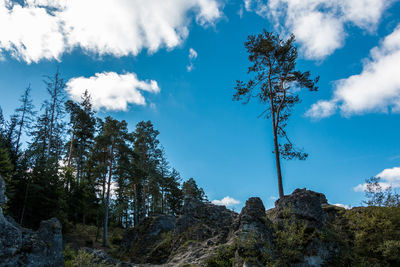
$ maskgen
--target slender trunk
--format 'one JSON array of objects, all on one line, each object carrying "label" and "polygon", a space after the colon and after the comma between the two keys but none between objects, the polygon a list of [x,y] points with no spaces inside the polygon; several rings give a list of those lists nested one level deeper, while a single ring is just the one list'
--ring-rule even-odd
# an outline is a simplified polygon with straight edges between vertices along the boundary
[{"label": "slender trunk", "polygon": [[146,184],[144,180],[143,187],[143,208],[142,208],[144,213],[144,217],[146,217],[146,211],[147,213],[146,208]]},{"label": "slender trunk", "polygon": [[136,184],[134,184],[134,226],[136,226],[138,222],[138,205],[137,188]]},{"label": "slender trunk", "polygon": [[161,214],[164,214],[164,187],[162,187],[161,190]]},{"label": "slender trunk", "polygon": [[282,198],[284,195],[284,193],[282,181],[281,167],[280,160],[279,146],[278,141],[277,129],[274,129],[274,145],[275,157],[277,173],[278,182],[279,194],[279,198]]},{"label": "slender trunk", "polygon": [[25,112],[25,106],[24,108],[21,119],[17,136],[16,151],[17,154],[19,150],[20,141],[20,138],[22,134],[23,125],[24,125],[25,114],[26,110]]},{"label": "slender trunk", "polygon": [[112,173],[113,157],[114,143],[114,139],[112,142],[110,154],[110,161],[109,168],[108,183],[107,192],[105,210],[104,224],[103,241],[103,245],[104,247],[108,247],[107,241],[108,237],[108,223],[109,205],[110,193],[111,181]]},{"label": "slender trunk", "polygon": [[82,157],[81,158],[82,152],[82,148],[80,143],[78,141],[78,145],[79,149],[78,148],[79,154],[78,158],[77,171],[77,177],[78,185],[80,184],[81,178],[81,167],[82,161],[81,163]]},{"label": "slender trunk", "polygon": [[29,189],[29,180],[28,180],[25,192],[23,205],[21,213],[20,220],[19,224],[22,226],[23,225],[23,221],[26,207],[27,200]]},{"label": "slender trunk", "polygon": [[72,134],[71,139],[69,151],[68,160],[67,166],[70,167],[71,163],[72,154],[73,150],[73,145],[75,137],[75,125],[74,125]]},{"label": "slender trunk", "polygon": [[[106,173],[103,173],[102,189],[102,199],[104,205],[105,202],[105,198],[106,182]],[[104,158],[104,164],[106,164],[106,155]]]},{"label": "slender trunk", "polygon": [[271,80],[271,72],[272,66],[270,62],[269,63],[268,83],[269,91],[269,98],[270,102],[273,128],[274,141],[274,145],[275,159],[277,172],[278,184],[279,194],[279,198],[283,198],[284,194],[282,182],[281,166],[280,161],[279,145],[278,140],[278,125],[279,121],[277,120],[280,118],[277,118],[278,114],[276,114],[274,99],[274,94],[272,85]]}]

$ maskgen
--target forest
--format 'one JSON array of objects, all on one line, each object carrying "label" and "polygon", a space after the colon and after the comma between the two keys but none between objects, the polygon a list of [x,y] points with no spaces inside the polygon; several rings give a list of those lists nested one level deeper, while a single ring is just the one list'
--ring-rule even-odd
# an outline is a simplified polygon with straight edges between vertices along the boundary
[{"label": "forest", "polygon": [[63,225],[82,223],[97,226],[98,231],[103,228],[105,238],[103,244],[107,247],[107,225],[124,228],[133,227],[145,217],[154,214],[165,214],[178,215],[185,197],[193,197],[203,201],[207,200],[203,189],[198,187],[193,177],[182,182],[179,172],[170,165],[166,157],[166,152],[158,139],[159,133],[151,121],[140,121],[131,133],[125,120],[120,121],[108,116],[104,119],[98,118],[92,107],[91,98],[86,90],[78,104],[70,100],[66,101],[64,80],[58,69],[54,75],[45,77],[44,86],[48,93],[48,98],[36,109],[30,96],[32,88],[28,86],[19,100],[20,104],[8,120],[0,112],[0,174],[6,181],[8,199],[6,213],[10,215],[22,226],[37,228],[41,220],[56,216]]}]

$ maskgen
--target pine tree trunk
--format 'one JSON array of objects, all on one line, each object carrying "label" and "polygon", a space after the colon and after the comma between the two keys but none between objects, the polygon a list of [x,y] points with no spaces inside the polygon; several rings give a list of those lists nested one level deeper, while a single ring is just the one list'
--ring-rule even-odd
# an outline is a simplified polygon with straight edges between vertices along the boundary
[{"label": "pine tree trunk", "polygon": [[26,207],[28,194],[29,190],[29,180],[28,180],[25,192],[24,198],[23,205],[21,213],[20,222],[18,223],[22,226],[23,225],[23,221]]},{"label": "pine tree trunk", "polygon": [[284,195],[284,193],[282,181],[281,167],[280,160],[279,146],[278,141],[278,136],[276,126],[274,130],[273,129],[274,141],[274,148],[277,173],[278,183],[279,194],[279,198],[282,198]]},{"label": "pine tree trunk", "polygon": [[21,119],[20,124],[20,126],[18,132],[16,146],[16,153],[18,153],[19,149],[20,138],[22,134],[22,131],[24,123],[26,109],[24,105],[24,108]]},{"label": "pine tree trunk", "polygon": [[108,225],[109,207],[110,191],[111,183],[112,171],[113,159],[114,141],[113,139],[112,143],[110,155],[109,173],[108,180],[108,184],[106,200],[105,211],[104,224],[103,241],[103,245],[104,247],[108,247],[108,241],[107,243],[108,235]]},{"label": "pine tree trunk", "polygon": [[[270,104],[271,110],[273,131],[274,143],[274,150],[276,166],[278,183],[279,197],[280,198],[284,197],[284,193],[282,181],[281,167],[280,160],[279,146],[278,139],[278,132],[279,118],[276,118],[276,116],[280,117],[279,116],[276,112],[273,98],[272,93],[270,93],[269,100],[270,98]],[[271,78],[269,73],[268,79],[269,81],[269,90],[272,92]],[[271,71],[271,67],[270,65],[270,69]]]},{"label": "pine tree trunk", "polygon": [[136,226],[138,222],[138,214],[139,212],[138,205],[137,188],[136,184],[134,184],[134,226]]},{"label": "pine tree trunk", "polygon": [[72,153],[73,149],[73,145],[75,137],[75,125],[74,125],[72,134],[71,139],[69,151],[68,160],[67,166],[70,167],[71,163]]}]

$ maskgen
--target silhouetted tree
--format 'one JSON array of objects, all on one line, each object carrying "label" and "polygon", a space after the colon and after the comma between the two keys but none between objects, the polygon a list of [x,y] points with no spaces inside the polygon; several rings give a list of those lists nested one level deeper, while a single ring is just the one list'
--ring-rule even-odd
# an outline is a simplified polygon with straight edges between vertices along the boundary
[{"label": "silhouetted tree", "polygon": [[23,132],[24,129],[29,129],[30,126],[33,120],[36,113],[34,110],[34,106],[30,95],[31,89],[30,84],[25,90],[23,94],[20,99],[20,100],[21,105],[16,110],[18,120],[17,125],[18,125],[18,129],[16,143],[16,147],[15,149],[17,154],[19,154],[20,142],[21,136]]},{"label": "silhouetted tree", "polygon": [[[279,192],[280,197],[284,196],[282,181],[280,158],[291,159],[297,158],[301,160],[306,159],[308,155],[296,149],[285,131],[285,127],[289,118],[292,113],[294,105],[301,101],[297,93],[301,88],[305,88],[311,91],[317,91],[316,84],[319,78],[312,80],[309,71],[301,72],[296,69],[297,49],[294,44],[295,38],[293,34],[285,41],[280,39],[279,35],[264,30],[262,34],[256,35],[250,35],[245,43],[251,64],[247,73],[253,76],[246,82],[237,80],[236,91],[233,99],[239,101],[244,99],[244,103],[248,103],[252,97],[256,98],[267,107],[261,115],[272,120],[272,125],[274,144],[274,149],[277,173]],[[284,138],[283,145],[279,138]]]}]

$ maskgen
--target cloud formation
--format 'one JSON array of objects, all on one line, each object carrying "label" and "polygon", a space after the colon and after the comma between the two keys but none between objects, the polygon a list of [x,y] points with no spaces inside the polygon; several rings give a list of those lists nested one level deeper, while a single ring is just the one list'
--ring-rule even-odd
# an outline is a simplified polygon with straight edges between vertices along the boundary
[{"label": "cloud formation", "polygon": [[[395,167],[386,169],[379,173],[374,177],[378,177],[381,178],[381,182],[379,184],[383,190],[384,190],[390,187],[395,188],[399,188],[400,186],[400,167]],[[367,190],[367,184],[363,183],[365,184],[360,184],[354,187],[354,191],[358,192],[362,192]]]},{"label": "cloud formation", "polygon": [[321,60],[333,53],[335,50],[343,46],[346,37],[345,26],[349,25],[358,27],[368,32],[373,32],[376,28],[384,11],[394,0],[359,0],[355,1],[343,0],[301,0],[244,0],[246,10],[256,12],[258,15],[269,18],[275,25],[276,29],[287,35],[286,30],[294,33],[301,46],[301,50],[306,58],[311,59]]},{"label": "cloud formation", "polygon": [[97,73],[93,76],[88,78],[84,77],[77,77],[69,80],[66,85],[66,91],[73,100],[78,102],[86,89],[89,93],[93,102],[93,108],[96,110],[103,108],[107,110],[122,111],[126,111],[129,104],[142,105],[146,105],[145,99],[142,93],[143,91],[156,94],[160,92],[160,89],[156,81],[152,80],[148,81],[140,81],[135,73],[118,74],[114,72],[104,72],[102,73]]},{"label": "cloud formation", "polygon": [[216,205],[219,205],[226,206],[226,207],[235,205],[240,204],[240,201],[233,198],[229,196],[224,197],[223,199],[219,200],[213,200],[212,203]]},{"label": "cloud formation", "polygon": [[348,116],[370,112],[400,112],[400,77],[399,73],[400,51],[400,25],[398,25],[393,32],[384,38],[380,45],[371,49],[369,57],[363,60],[363,68],[362,73],[337,81],[334,86],[334,94],[331,100],[321,100],[311,106],[305,115],[316,118],[322,118],[331,116],[339,109],[343,116]]},{"label": "cloud formation", "polygon": [[188,54],[189,61],[189,65],[187,67],[187,71],[189,72],[194,68],[194,64],[193,62],[197,57],[198,55],[196,51],[192,48],[190,48],[189,51],[189,56]]},{"label": "cloud formation", "polygon": [[221,15],[222,7],[218,0],[111,0],[25,0],[23,6],[11,0],[0,0],[0,54],[6,51],[13,57],[31,63],[46,59],[50,60],[54,59],[59,60],[62,54],[78,47],[88,52],[100,55],[109,54],[115,56],[137,55],[141,50],[146,49],[151,53],[163,47],[171,49],[179,45],[187,36],[189,32],[188,27],[193,18],[199,25],[206,26],[214,23]]}]

